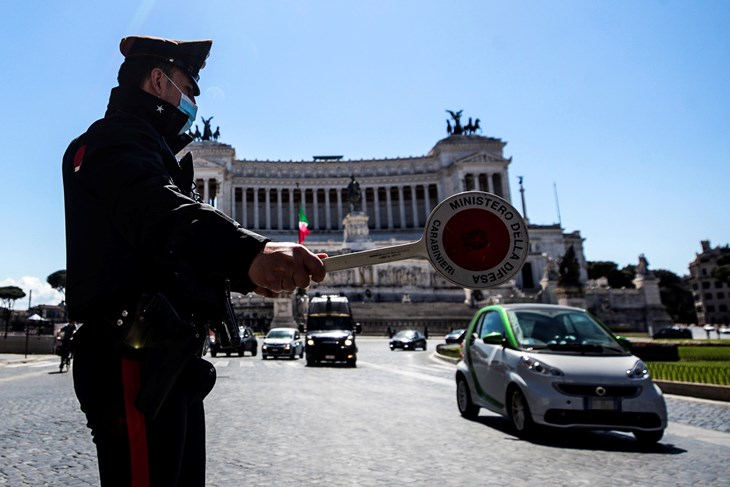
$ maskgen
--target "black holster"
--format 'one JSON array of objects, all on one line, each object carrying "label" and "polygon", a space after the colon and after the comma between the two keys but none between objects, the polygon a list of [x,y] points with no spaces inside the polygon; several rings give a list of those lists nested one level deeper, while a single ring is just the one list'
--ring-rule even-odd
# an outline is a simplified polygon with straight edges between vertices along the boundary
[{"label": "black holster", "polygon": [[[191,361],[196,360],[207,332],[204,326],[181,318],[167,298],[161,293],[142,295],[129,331],[123,341],[124,347],[130,355],[138,355],[142,362],[141,389],[135,403],[138,409],[151,419],[155,418],[173,386],[183,371],[191,365]],[[207,373],[212,376],[212,381],[215,382],[215,371],[209,363],[212,372]],[[201,364],[195,364],[194,368],[200,368]],[[213,387],[205,385],[208,391]]]}]

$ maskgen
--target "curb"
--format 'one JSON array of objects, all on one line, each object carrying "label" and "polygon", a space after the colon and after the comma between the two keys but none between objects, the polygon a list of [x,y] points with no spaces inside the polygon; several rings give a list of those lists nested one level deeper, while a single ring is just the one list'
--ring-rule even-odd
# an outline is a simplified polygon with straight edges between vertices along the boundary
[{"label": "curb", "polygon": [[692,383],[670,381],[654,380],[652,381],[661,389],[663,393],[684,396],[720,401],[730,402],[730,387],[726,386]]}]

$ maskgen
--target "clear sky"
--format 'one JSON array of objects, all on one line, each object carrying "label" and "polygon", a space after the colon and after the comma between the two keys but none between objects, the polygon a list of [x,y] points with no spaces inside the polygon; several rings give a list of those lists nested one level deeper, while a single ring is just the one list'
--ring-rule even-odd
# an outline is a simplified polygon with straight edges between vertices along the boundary
[{"label": "clear sky", "polygon": [[513,203],[520,207],[517,176],[524,176],[529,222],[543,225],[561,222],[566,232],[581,231],[587,260],[634,264],[645,253],[652,269],[666,269],[683,276],[706,238],[715,246],[730,242],[730,201],[728,160],[730,153],[730,0],[499,1],[483,0],[271,0],[130,0],[122,3],[93,0],[2,0],[0,65],[3,217],[0,233],[0,285],[17,285],[34,294],[32,304],[56,304],[60,299],[44,285],[49,274],[65,267],[64,215],[60,161],[67,144],[103,114],[122,57],[117,46],[125,35],[150,35],[180,39],[214,39],[211,57],[202,73],[198,116],[213,117],[212,128],[220,126],[220,141],[234,146],[238,159],[311,160],[312,155],[337,154],[350,159],[423,156],[446,134],[446,109],[463,111],[463,119],[480,118],[483,134],[507,142]]}]

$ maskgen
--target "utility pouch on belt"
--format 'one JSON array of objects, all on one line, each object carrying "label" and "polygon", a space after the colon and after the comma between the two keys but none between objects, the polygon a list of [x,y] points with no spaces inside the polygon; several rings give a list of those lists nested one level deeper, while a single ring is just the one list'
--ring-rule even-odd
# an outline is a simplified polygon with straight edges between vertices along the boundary
[{"label": "utility pouch on belt", "polygon": [[240,345],[241,339],[236,318],[231,304],[230,285],[229,280],[225,280],[225,297],[223,305],[224,316],[221,321],[211,323],[211,326],[214,330],[223,349],[237,349]]},{"label": "utility pouch on belt", "polygon": [[154,419],[176,380],[189,361],[196,357],[196,353],[201,344],[200,331],[193,323],[180,318],[173,306],[163,294],[157,293],[142,296],[136,313],[128,333],[123,342],[126,347],[136,350],[144,350],[142,366],[142,380],[141,389],[135,404],[147,417]]}]

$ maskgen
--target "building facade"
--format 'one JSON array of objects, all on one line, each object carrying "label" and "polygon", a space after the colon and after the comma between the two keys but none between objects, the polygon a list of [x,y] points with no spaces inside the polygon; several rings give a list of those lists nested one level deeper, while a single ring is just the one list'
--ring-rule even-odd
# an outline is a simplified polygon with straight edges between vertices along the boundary
[{"label": "building facade", "polygon": [[730,255],[730,247],[726,246],[712,248],[709,240],[701,241],[702,250],[689,265],[690,275],[690,283],[695,303],[695,307],[699,324],[724,325],[730,324],[730,286],[726,283],[713,276],[713,270],[717,267],[719,258],[726,255]]},{"label": "building facade", "polygon": [[[357,231],[368,249],[416,241],[420,238],[431,210],[444,198],[463,191],[478,190],[492,193],[512,202],[509,170],[512,160],[504,155],[505,141],[492,137],[459,134],[449,136],[437,142],[427,154],[419,157],[360,160],[347,160],[339,156],[314,156],[312,160],[284,161],[237,159],[233,146],[212,141],[196,141],[189,147],[194,157],[197,189],[204,201],[218,208],[246,228],[281,241],[298,241],[298,207],[302,208],[308,219],[310,232],[305,244],[314,251],[335,255],[361,249],[353,247],[346,237],[353,208],[348,197],[348,186],[357,181],[362,198],[358,208],[363,228]],[[566,233],[559,224],[539,225],[528,222],[530,250],[523,269],[511,282],[476,293],[455,286],[436,273],[426,260],[416,259],[330,273],[322,283],[311,286],[309,292],[343,292],[358,302],[368,301],[386,303],[401,302],[456,303],[472,306],[492,302],[559,302],[549,275],[571,246],[579,265],[579,279],[582,287],[588,283],[587,266],[583,248],[583,239],[578,231]],[[584,300],[585,307],[594,306],[599,313],[610,314],[613,322],[624,323],[621,306],[613,306],[618,300],[604,298],[597,304]],[[637,292],[629,307],[646,309],[645,292]],[[634,328],[645,329],[647,325],[626,317]]]}]

